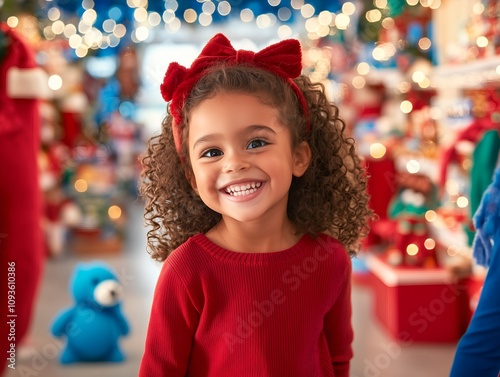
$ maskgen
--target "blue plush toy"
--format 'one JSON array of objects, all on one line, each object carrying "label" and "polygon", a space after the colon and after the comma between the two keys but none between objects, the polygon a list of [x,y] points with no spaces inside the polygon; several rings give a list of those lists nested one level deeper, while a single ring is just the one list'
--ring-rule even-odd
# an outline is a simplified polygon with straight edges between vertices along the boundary
[{"label": "blue plush toy", "polygon": [[61,363],[66,364],[76,362],[116,362],[123,361],[125,357],[118,345],[118,337],[129,334],[129,325],[121,310],[121,298],[123,289],[112,269],[104,263],[95,262],[77,265],[73,274],[71,285],[71,292],[75,300],[74,306],[64,310],[56,317],[51,329],[52,334],[57,337],[66,337],[67,341],[61,357]]}]

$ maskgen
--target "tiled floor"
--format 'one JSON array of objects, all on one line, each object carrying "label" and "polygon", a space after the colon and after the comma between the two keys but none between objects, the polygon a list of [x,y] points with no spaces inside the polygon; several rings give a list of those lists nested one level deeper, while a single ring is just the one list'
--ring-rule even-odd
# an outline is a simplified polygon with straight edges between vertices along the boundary
[{"label": "tiled floor", "polygon": [[[27,357],[18,356],[16,364],[17,369],[8,371],[5,377],[29,376],[34,377],[135,377],[141,359],[153,289],[159,272],[160,265],[152,261],[145,252],[145,231],[142,225],[141,207],[137,205],[129,212],[130,218],[125,249],[122,253],[99,258],[111,265],[118,273],[125,285],[125,296],[123,310],[131,325],[131,335],[122,339],[121,344],[127,358],[125,362],[117,364],[98,364],[61,366],[58,361],[58,355],[62,346],[62,342],[50,336],[49,330],[50,324],[58,311],[72,303],[68,291],[68,281],[75,264],[86,259],[71,254],[47,261],[31,335],[32,354]],[[454,353],[455,345],[401,345],[390,339],[372,316],[372,294],[367,286],[359,284],[353,284],[353,322],[355,330],[354,355],[351,365],[351,377],[447,377]]]}]

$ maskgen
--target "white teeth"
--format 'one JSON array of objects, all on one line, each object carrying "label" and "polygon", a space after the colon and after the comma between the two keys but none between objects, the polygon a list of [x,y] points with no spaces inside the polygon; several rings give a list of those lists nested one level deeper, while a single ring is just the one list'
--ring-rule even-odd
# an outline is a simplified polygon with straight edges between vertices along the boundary
[{"label": "white teeth", "polygon": [[257,189],[263,184],[260,182],[253,182],[248,184],[239,186],[237,185],[226,187],[225,190],[227,193],[233,196],[242,196],[250,194],[257,191]]}]

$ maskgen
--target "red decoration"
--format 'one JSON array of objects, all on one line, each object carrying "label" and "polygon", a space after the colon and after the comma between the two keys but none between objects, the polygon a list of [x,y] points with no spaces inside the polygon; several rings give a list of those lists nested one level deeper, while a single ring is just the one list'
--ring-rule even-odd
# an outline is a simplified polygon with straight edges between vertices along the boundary
[{"label": "red decoration", "polygon": [[[10,41],[9,53],[0,63],[0,174],[0,258],[2,269],[2,279],[4,286],[0,289],[1,317],[7,322],[11,320],[15,321],[14,336],[10,336],[12,328],[4,322],[0,328],[0,341],[2,357],[0,363],[0,374],[9,358],[11,352],[26,336],[31,320],[44,258],[41,223],[42,210],[38,178],[37,156],[39,149],[40,117],[37,98],[10,98],[7,94],[7,73],[12,68],[31,69],[36,67],[34,54],[29,45],[14,31],[5,24],[0,23],[0,32],[5,34]],[[8,293],[13,298],[8,300]],[[8,316],[16,314],[16,318]]]},{"label": "red decoration", "polygon": [[379,244],[384,240],[390,239],[394,233],[395,227],[394,223],[388,219],[388,207],[396,189],[395,183],[396,175],[396,170],[394,160],[390,158],[376,160],[367,158],[365,161],[368,175],[369,177],[367,190],[370,195],[370,208],[372,208],[378,218],[371,226],[370,232],[364,242],[364,246],[368,247]]},{"label": "red decoration", "polygon": [[425,342],[438,343],[456,343],[465,331],[470,317],[469,302],[469,296],[465,285],[460,282],[450,282],[448,271],[438,268],[425,270],[413,268],[402,268],[392,267],[378,257],[370,256],[366,263],[371,273],[371,286],[374,291],[375,315],[393,339],[397,340],[400,345]]},{"label": "red decoration", "polygon": [[389,263],[396,265],[410,265],[423,267],[431,263],[432,268],[438,266],[438,262],[435,249],[435,242],[426,245],[426,240],[430,237],[428,225],[425,216],[426,212],[437,207],[437,191],[430,178],[425,175],[421,174],[399,173],[397,180],[399,191],[390,204],[389,212],[389,216],[396,221],[396,229],[394,237],[394,247],[388,250],[387,256]]},{"label": "red decoration", "polygon": [[487,118],[475,120],[472,124],[461,131],[456,135],[455,140],[450,147],[443,151],[439,167],[439,184],[442,188],[446,184],[448,167],[451,162],[458,160],[458,153],[456,149],[457,143],[461,141],[470,141],[476,144],[480,139],[480,138],[486,131],[495,130],[500,130],[500,124]]}]

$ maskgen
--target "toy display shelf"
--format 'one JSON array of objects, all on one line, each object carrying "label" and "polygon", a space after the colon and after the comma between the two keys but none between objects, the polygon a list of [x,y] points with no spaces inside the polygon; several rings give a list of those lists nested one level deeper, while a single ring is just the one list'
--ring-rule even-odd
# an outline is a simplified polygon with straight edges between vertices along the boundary
[{"label": "toy display shelf", "polygon": [[431,76],[431,81],[436,88],[448,88],[462,89],[479,88],[489,83],[499,81],[500,73],[500,56],[493,56],[488,58],[475,60],[470,62],[458,64],[448,64],[436,66],[433,70]]}]

